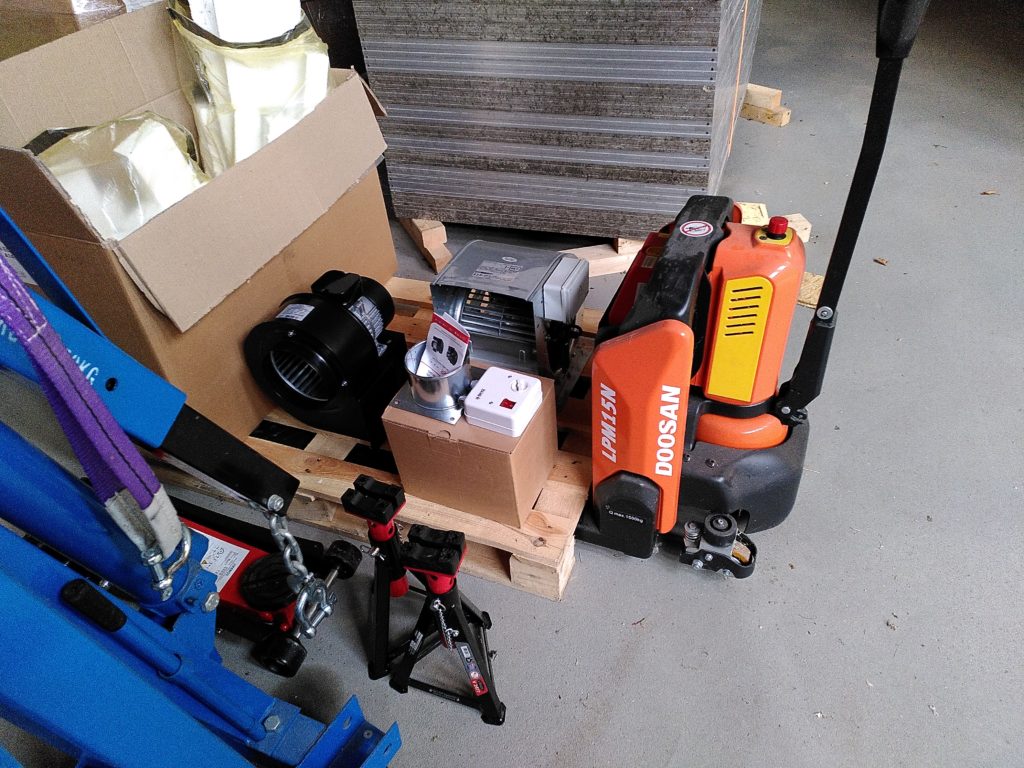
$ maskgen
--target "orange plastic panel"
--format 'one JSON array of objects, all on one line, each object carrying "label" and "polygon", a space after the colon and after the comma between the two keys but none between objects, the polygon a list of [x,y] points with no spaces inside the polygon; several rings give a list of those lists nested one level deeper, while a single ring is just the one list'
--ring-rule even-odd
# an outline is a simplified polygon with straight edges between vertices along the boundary
[{"label": "orange plastic panel", "polygon": [[704,414],[697,423],[696,438],[700,442],[740,449],[757,449],[773,447],[782,443],[788,435],[788,428],[772,415],[766,414],[751,418],[735,418],[712,414]]},{"label": "orange plastic panel", "polygon": [[[768,239],[763,228],[740,224],[726,224],[727,236],[717,247],[709,278],[712,288],[712,301],[709,310],[704,362],[693,380],[694,384],[705,389],[705,395],[711,399],[728,403],[745,404],[762,402],[776,394],[780,370],[804,272],[805,256],[802,242],[789,231],[782,241]],[[757,294],[758,301],[744,303],[742,291],[757,283],[762,283],[766,289]],[[740,371],[744,379],[742,386],[736,386],[733,377],[721,375],[722,370]],[[750,331],[761,343],[750,345],[748,337],[730,334]],[[722,367],[715,376],[716,363]],[[737,312],[736,307],[749,308]],[[741,325],[753,322],[755,326]]]},{"label": "orange plastic panel", "polygon": [[657,529],[664,534],[674,527],[676,519],[694,341],[691,329],[677,320],[664,320],[602,343],[594,353],[592,371],[592,449],[594,486],[617,472],[626,471],[649,478],[661,489],[660,504],[655,520]]}]

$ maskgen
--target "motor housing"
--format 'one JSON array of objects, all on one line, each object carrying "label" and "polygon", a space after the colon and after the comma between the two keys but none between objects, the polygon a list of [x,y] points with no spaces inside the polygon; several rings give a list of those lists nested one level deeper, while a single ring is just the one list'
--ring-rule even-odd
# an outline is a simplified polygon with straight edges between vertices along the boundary
[{"label": "motor housing", "polygon": [[386,440],[380,415],[405,381],[403,359],[406,349],[405,336],[385,329],[394,316],[394,302],[385,288],[377,281],[351,273],[332,271],[324,274],[312,285],[311,292],[286,297],[276,317],[254,327],[246,339],[243,350],[250,370],[262,389],[288,413],[311,426],[356,437],[378,445]]}]

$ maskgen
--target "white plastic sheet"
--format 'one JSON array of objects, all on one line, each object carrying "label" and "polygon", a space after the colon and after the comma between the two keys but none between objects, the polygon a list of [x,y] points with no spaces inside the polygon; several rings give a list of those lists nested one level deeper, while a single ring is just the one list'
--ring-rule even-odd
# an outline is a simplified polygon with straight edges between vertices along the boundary
[{"label": "white plastic sheet", "polygon": [[122,239],[160,213],[206,183],[209,178],[187,152],[193,140],[185,128],[150,111],[139,115],[120,119],[69,135],[37,156],[53,173],[90,222],[104,238]]},{"label": "white plastic sheet", "polygon": [[[179,75],[183,89],[193,108],[203,166],[213,177],[251,155],[292,127],[327,96],[329,77],[328,51],[294,2],[287,0],[197,0],[192,4],[171,0],[170,6],[179,57]],[[280,28],[298,19],[291,28]],[[235,38],[231,40],[220,37],[219,33]],[[263,9],[257,14],[252,5]],[[273,32],[275,37],[262,37]]]}]

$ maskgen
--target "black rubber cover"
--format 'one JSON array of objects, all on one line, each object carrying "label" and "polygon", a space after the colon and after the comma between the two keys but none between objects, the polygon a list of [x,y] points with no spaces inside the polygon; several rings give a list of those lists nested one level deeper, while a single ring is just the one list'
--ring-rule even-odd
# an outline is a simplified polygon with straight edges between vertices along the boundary
[{"label": "black rubber cover", "polygon": [[420,525],[413,525],[409,532],[409,539],[401,546],[401,562],[407,568],[421,570],[444,575],[453,576],[457,574],[465,549],[465,534],[455,531],[441,531]]},{"label": "black rubber cover", "polygon": [[697,442],[683,467],[678,522],[670,536],[681,539],[683,525],[690,520],[703,524],[709,511],[729,513],[736,517],[743,531],[748,534],[777,526],[787,518],[794,505],[803,471],[809,432],[808,424],[804,423],[791,428],[789,438],[778,446],[754,451],[730,448]]},{"label": "black rubber cover", "polygon": [[336,579],[341,580],[347,580],[355,574],[362,560],[362,554],[359,548],[349,542],[340,539],[332,542],[328,548],[324,559],[331,570],[337,568]]},{"label": "black rubber cover", "polygon": [[112,602],[90,583],[82,579],[76,579],[65,584],[61,589],[60,594],[61,598],[66,604],[91,621],[102,630],[112,633],[121,629],[127,621],[126,615]]},{"label": "black rubber cover", "polygon": [[359,475],[356,480],[353,488],[346,490],[341,499],[342,507],[349,513],[378,524],[386,524],[391,521],[405,503],[404,491],[400,486],[381,482],[366,475]]},{"label": "black rubber cover", "polygon": [[929,0],[881,0],[879,5],[876,54],[879,59],[902,59],[908,57],[928,6]]},{"label": "black rubber cover", "polygon": [[294,677],[300,668],[306,657],[307,651],[299,640],[286,633],[276,632],[269,635],[254,645],[252,652],[253,658],[262,666],[272,673],[285,677]]},{"label": "black rubber cover", "polygon": [[[725,236],[724,226],[732,212],[734,202],[728,197],[696,195],[690,198],[671,226],[669,237],[648,282],[640,289],[635,303],[615,335],[620,335],[661,320],[676,319],[692,328],[698,307],[702,281],[711,263],[715,247]],[[685,234],[683,228],[686,224],[689,232],[701,231],[697,224],[707,224],[707,233],[699,236]]]},{"label": "black rubber cover", "polygon": [[280,553],[274,553],[267,555],[252,563],[244,572],[239,583],[239,589],[243,598],[249,606],[258,611],[275,611],[283,609],[294,601],[295,595],[289,584],[289,572]]},{"label": "black rubber cover", "polygon": [[575,535],[585,541],[617,550],[635,557],[648,558],[653,554],[657,533],[655,526],[655,515],[660,499],[660,490],[650,479],[633,473],[620,472],[605,479],[594,489],[592,503],[582,516]]}]

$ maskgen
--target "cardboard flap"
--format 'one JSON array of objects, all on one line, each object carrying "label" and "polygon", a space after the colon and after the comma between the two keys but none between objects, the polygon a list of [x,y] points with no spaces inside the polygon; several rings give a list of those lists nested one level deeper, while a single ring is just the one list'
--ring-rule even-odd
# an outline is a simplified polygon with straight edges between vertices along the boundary
[{"label": "cardboard flap", "polygon": [[112,120],[179,88],[170,27],[165,10],[159,4],[95,25],[0,63],[0,146],[22,147],[45,129],[98,124]]},{"label": "cardboard flap", "polygon": [[[268,262],[331,207],[373,167],[386,148],[359,77],[351,75],[298,124],[256,153],[228,170],[121,241],[122,257],[130,264],[132,277],[181,331],[185,331]],[[188,234],[188,247],[178,240],[184,232]],[[259,192],[264,185],[269,190],[266,196]]]},{"label": "cardboard flap", "polygon": [[52,236],[98,243],[103,241],[76,206],[68,198],[60,185],[47,168],[27,150],[0,148],[0,165],[3,169],[3,182],[0,186],[0,204],[25,232],[48,234]]},{"label": "cardboard flap", "polygon": [[343,83],[352,77],[358,77],[362,83],[364,90],[373,110],[374,115],[381,117],[386,117],[387,113],[385,108],[382,103],[373,91],[366,80],[357,73],[354,68],[347,69],[339,69],[335,68],[330,70],[330,81],[333,88]]},{"label": "cardboard flap", "polygon": [[372,90],[367,82],[360,77],[364,90],[373,110],[374,115],[378,117],[387,117],[387,112],[383,104]]}]

